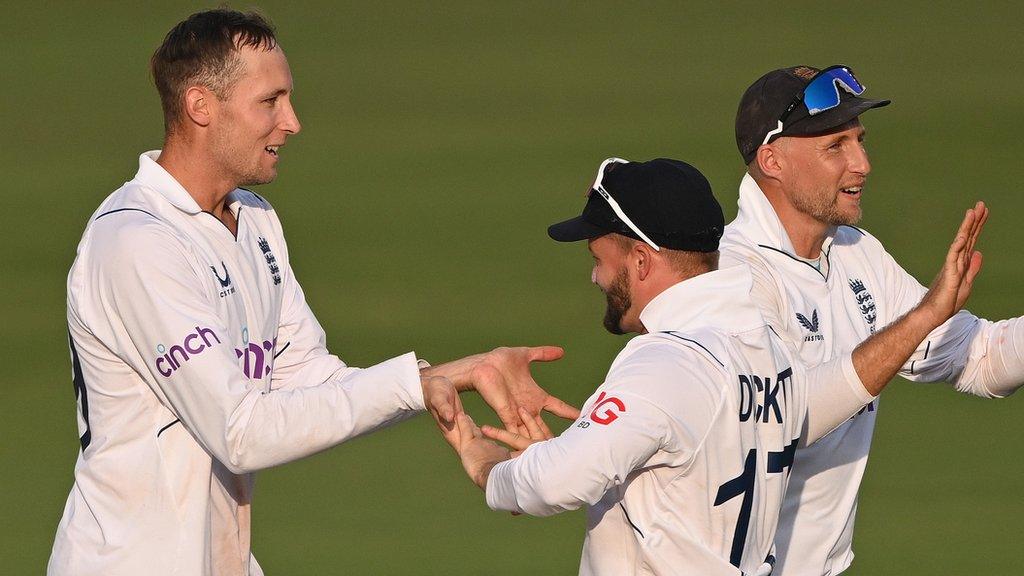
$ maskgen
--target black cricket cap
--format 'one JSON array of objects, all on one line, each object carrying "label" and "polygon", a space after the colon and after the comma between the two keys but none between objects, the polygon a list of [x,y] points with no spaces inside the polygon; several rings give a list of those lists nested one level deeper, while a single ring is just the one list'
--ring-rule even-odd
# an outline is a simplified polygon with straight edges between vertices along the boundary
[{"label": "black cricket cap", "polygon": [[[749,164],[754,158],[766,135],[777,127],[780,117],[820,70],[809,66],[797,66],[773,70],[759,78],[747,89],[740,101],[735,123],[736,142],[745,164]],[[867,110],[888,105],[891,100],[873,100],[855,96],[843,89],[839,89],[840,104],[836,107],[811,116],[803,101],[796,107],[785,121],[783,131],[774,137],[821,134],[849,122]]]},{"label": "black cricket cap", "polygon": [[[611,163],[605,169],[602,186],[619,205],[625,215],[647,236],[661,248],[700,252],[716,251],[724,228],[724,216],[720,205],[714,196],[709,182],[699,170],[683,161],[661,158],[645,162]],[[642,241],[640,237],[616,215],[608,202],[598,193],[591,190],[581,215],[548,227],[548,235],[556,241],[567,242],[593,239],[609,233],[616,233]]]}]

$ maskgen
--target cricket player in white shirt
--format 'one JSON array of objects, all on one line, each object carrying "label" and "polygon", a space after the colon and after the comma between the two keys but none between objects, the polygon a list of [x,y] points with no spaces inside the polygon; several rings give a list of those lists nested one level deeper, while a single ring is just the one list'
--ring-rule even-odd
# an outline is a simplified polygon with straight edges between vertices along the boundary
[{"label": "cricket player in white shirt", "polygon": [[[605,327],[615,333],[638,332],[612,364],[605,381],[586,403],[580,418],[559,437],[535,443],[551,435],[540,419],[523,414],[530,436],[491,428],[478,429],[466,414],[458,415],[458,428],[445,436],[459,454],[470,478],[485,491],[488,505],[495,509],[543,516],[587,505],[587,531],[579,573],[587,575],[768,575],[773,570],[773,537],[797,446],[816,440],[871,402],[928,332],[951,316],[964,303],[981,262],[973,247],[984,220],[984,206],[968,211],[932,291],[900,322],[870,339],[852,353],[807,372],[763,319],[750,297],[753,279],[747,267],[716,270],[723,215],[706,179],[696,169],[680,161],[663,159],[640,163],[611,158],[603,163],[581,216],[549,227],[549,235],[559,241],[587,240],[595,261],[592,279],[607,296]],[[523,451],[518,457],[488,440],[485,435]]]},{"label": "cricket player in white shirt", "polygon": [[[799,360],[813,367],[846,354],[867,338],[897,320],[918,304],[926,290],[891,257],[876,238],[854,226],[862,216],[861,200],[870,166],[863,142],[865,131],[858,118],[863,111],[887,105],[890,101],[862,98],[865,88],[847,66],[834,66],[823,70],[802,66],[771,71],[752,84],[742,97],[736,119],[736,142],[748,169],[739,189],[739,212],[722,237],[722,268],[741,263],[753,271],[755,301],[770,324],[798,349]],[[784,576],[821,576],[842,573],[853,560],[852,541],[858,491],[865,469],[878,407],[878,400],[816,445],[798,450],[777,536],[778,573]],[[961,392],[988,398],[1008,397],[1024,382],[1024,322],[1021,318],[991,323],[963,310],[929,334],[898,374],[914,381],[949,381]]]},{"label": "cricket player in white shirt", "polygon": [[151,59],[165,114],[165,149],[141,155],[137,176],[104,200],[87,225],[68,279],[68,320],[81,445],[72,486],[47,568],[50,575],[261,575],[250,549],[250,513],[255,471],[301,458],[429,409],[441,421],[453,425],[458,391],[476,388],[511,427],[520,425],[517,408],[536,415],[543,408],[573,419],[579,412],[542,391],[529,376],[530,361],[556,359],[562,352],[554,347],[503,349],[434,367],[423,366],[412,352],[365,369],[349,367],[326,349],[324,332],[313,315],[290,265],[289,251],[276,212],[263,198],[238,186],[267,183],[275,178],[281,145],[301,128],[290,101],[292,82],[288,64],[269,24],[259,15],[217,10],[195,14],[174,28]]}]

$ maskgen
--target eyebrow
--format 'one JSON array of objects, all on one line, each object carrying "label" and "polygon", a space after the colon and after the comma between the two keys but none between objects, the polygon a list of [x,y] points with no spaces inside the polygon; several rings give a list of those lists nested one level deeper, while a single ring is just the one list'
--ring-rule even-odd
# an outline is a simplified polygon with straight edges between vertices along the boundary
[{"label": "eyebrow", "polygon": [[273,92],[262,96],[260,100],[264,100],[276,97],[289,93],[289,89],[281,88]]}]

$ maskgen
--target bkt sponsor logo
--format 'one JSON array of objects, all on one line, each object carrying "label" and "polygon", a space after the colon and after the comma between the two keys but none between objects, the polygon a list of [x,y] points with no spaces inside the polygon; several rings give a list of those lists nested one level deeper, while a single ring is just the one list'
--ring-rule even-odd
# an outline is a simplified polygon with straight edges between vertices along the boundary
[{"label": "bkt sponsor logo", "polygon": [[163,344],[159,344],[156,349],[159,356],[156,361],[156,369],[163,377],[169,377],[185,363],[208,348],[221,342],[219,338],[211,328],[202,328],[197,326],[194,332],[187,334],[180,345],[173,345],[168,349]]},{"label": "bkt sponsor logo", "polygon": [[[273,351],[276,344],[276,338],[272,341],[265,340],[260,344],[253,342],[248,342],[244,349],[235,349],[236,358],[243,359],[243,364],[242,368],[246,377],[253,379],[262,379],[270,375],[272,371],[273,359]],[[247,336],[246,332],[242,333]]]}]

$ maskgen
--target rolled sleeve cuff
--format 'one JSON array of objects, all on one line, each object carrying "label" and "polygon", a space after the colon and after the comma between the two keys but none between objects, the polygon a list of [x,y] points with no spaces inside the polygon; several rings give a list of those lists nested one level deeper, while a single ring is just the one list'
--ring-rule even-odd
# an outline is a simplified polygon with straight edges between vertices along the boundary
[{"label": "rolled sleeve cuff", "polygon": [[878,396],[870,395],[856,371],[851,354],[847,354],[842,357],[841,365],[845,381],[854,395],[858,400],[862,406],[867,404],[878,398]]},{"label": "rolled sleeve cuff", "polygon": [[806,444],[810,444],[823,437],[842,424],[877,397],[868,393],[854,367],[851,353],[809,370],[809,389]]}]

